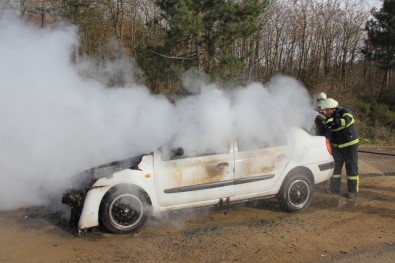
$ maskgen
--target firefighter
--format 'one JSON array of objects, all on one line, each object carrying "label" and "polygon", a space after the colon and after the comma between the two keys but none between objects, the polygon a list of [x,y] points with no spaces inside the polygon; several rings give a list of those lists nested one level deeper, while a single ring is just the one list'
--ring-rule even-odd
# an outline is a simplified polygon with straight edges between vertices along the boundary
[{"label": "firefighter", "polygon": [[326,99],[327,99],[327,95],[323,92],[320,92],[316,97],[315,106],[315,110],[317,113],[317,115],[314,122],[314,134],[317,135],[323,136],[327,136],[327,131],[325,128],[325,119],[326,119],[325,115],[321,112],[321,108],[320,104]]},{"label": "firefighter", "polygon": [[327,118],[325,121],[325,126],[330,132],[329,139],[331,143],[333,151],[333,155],[335,162],[334,172],[330,180],[330,187],[329,192],[331,193],[340,194],[341,174],[342,168],[345,163],[347,178],[347,188],[348,186],[347,198],[352,198],[356,197],[359,187],[358,156],[358,147],[359,139],[357,135],[356,127],[354,118],[352,114],[348,109],[339,106],[337,101],[331,98],[328,98],[321,103],[321,109],[323,113]]},{"label": "firefighter", "polygon": [[318,108],[319,106],[322,101],[327,99],[327,94],[323,93],[325,92],[320,92],[316,97],[316,103]]},{"label": "firefighter", "polygon": [[317,112],[316,119],[315,117],[313,128],[314,135],[329,137],[329,131],[330,130],[326,129],[325,123],[326,117],[323,113],[319,112]]}]

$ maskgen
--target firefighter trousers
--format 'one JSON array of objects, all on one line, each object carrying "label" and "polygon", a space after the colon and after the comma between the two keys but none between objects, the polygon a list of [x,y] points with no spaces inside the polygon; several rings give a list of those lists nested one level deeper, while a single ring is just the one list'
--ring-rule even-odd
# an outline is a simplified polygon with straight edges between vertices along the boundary
[{"label": "firefighter trousers", "polygon": [[346,172],[347,176],[347,185],[349,193],[357,193],[359,190],[359,182],[358,159],[358,144],[356,144],[343,148],[337,148],[333,147],[333,155],[335,162],[334,172],[330,180],[330,190],[335,193],[340,193],[341,178],[342,174],[341,174],[343,166],[345,165]]}]

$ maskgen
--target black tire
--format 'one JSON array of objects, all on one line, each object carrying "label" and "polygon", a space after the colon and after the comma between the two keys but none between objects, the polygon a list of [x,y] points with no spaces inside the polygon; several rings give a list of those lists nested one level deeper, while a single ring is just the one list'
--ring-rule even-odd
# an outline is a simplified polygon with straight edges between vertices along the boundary
[{"label": "black tire", "polygon": [[290,212],[296,212],[301,210],[307,207],[310,203],[312,199],[313,188],[313,184],[310,179],[305,175],[301,174],[297,174],[291,176],[286,179],[282,186],[278,195],[278,200],[280,205],[285,211]]},{"label": "black tire", "polygon": [[147,196],[142,192],[137,189],[134,189],[130,187],[121,187],[112,189],[104,196],[100,206],[99,216],[101,225],[102,225],[109,231],[116,234],[124,234],[136,231],[142,227],[145,223],[150,214],[150,205]]}]

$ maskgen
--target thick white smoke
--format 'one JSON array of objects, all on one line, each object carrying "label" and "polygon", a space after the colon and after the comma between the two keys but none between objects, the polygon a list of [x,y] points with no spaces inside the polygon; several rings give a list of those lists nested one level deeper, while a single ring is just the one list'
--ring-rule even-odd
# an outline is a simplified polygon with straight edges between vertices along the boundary
[{"label": "thick white smoke", "polygon": [[[0,12],[0,179],[1,183],[0,198],[0,210],[11,209],[25,206],[46,204],[51,196],[60,198],[71,177],[78,172],[96,165],[152,151],[167,143],[183,147],[190,152],[217,151],[226,146],[232,136],[238,136],[251,143],[262,140],[271,141],[280,138],[293,125],[301,126],[310,107],[309,95],[303,86],[293,79],[286,77],[277,77],[265,86],[257,82],[225,93],[205,80],[194,80],[186,75],[184,82],[187,87],[198,93],[172,103],[162,96],[152,95],[146,87],[133,83],[135,64],[122,62],[124,71],[130,73],[123,88],[106,88],[107,78],[86,78],[95,75],[92,64],[84,62],[78,65],[71,63],[71,57],[78,40],[75,28],[69,26],[39,29],[5,13]],[[120,64],[108,64],[101,76]]]},{"label": "thick white smoke", "polygon": [[6,209],[28,205],[45,203],[51,193],[57,193],[65,187],[71,175],[95,165],[151,151],[164,142],[175,132],[175,109],[164,97],[152,96],[146,88],[136,85],[127,88],[109,89],[100,83],[91,79],[83,78],[77,73],[77,69],[70,61],[73,48],[77,43],[76,28],[68,27],[40,29],[2,13],[0,18],[0,177],[2,188],[0,192],[0,209]]}]

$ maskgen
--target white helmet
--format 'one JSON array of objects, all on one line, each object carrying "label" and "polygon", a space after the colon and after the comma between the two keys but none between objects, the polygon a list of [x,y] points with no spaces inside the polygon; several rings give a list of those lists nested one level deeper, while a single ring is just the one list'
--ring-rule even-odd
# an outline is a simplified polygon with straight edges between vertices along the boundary
[{"label": "white helmet", "polygon": [[320,104],[321,110],[328,109],[332,109],[337,107],[338,106],[338,102],[335,100],[331,98],[327,98],[329,99],[326,99]]},{"label": "white helmet", "polygon": [[323,92],[321,92],[316,96],[316,100],[319,101],[327,99],[327,95]]}]

